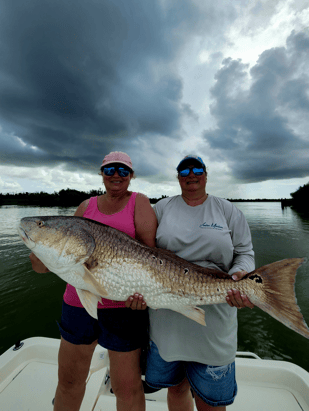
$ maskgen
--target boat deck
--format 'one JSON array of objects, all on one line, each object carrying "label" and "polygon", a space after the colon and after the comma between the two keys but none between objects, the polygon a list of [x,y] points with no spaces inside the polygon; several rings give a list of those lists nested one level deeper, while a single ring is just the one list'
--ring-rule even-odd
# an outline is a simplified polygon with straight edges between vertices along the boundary
[{"label": "boat deck", "polygon": [[[0,357],[0,411],[53,411],[52,403],[57,383],[57,355],[60,341],[38,337],[25,340],[23,347],[17,351],[9,350]],[[239,391],[234,404],[228,407],[228,411],[309,411],[309,373],[297,366],[288,362],[263,360],[254,358],[245,358],[237,357],[236,362],[236,375]],[[111,387],[108,375],[108,354],[102,347],[97,347],[92,362],[87,384],[86,393],[80,411],[116,411],[116,404],[115,397],[110,391]],[[151,394],[146,394],[146,411],[167,411],[166,390],[161,390]]]}]

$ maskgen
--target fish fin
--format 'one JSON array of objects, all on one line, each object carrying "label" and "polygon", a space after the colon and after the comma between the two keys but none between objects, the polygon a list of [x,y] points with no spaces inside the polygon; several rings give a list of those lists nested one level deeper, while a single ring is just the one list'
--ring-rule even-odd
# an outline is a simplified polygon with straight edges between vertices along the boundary
[{"label": "fish fin", "polygon": [[83,264],[84,272],[85,274],[84,281],[89,284],[97,290],[99,295],[102,297],[107,297],[108,295],[108,293],[104,287],[104,286],[99,283],[94,276],[89,270],[85,264]]},{"label": "fish fin", "polygon": [[204,326],[206,326],[205,317],[205,311],[202,309],[195,306],[186,306],[180,311],[178,311],[178,312],[196,322]]},{"label": "fish fin", "polygon": [[296,300],[294,288],[296,272],[299,267],[305,260],[297,257],[293,259],[287,259],[264,266],[245,276],[248,278],[262,285],[265,293],[263,300],[253,295],[248,297],[254,304],[285,325],[303,336],[309,339],[309,329],[301,313]]},{"label": "fish fin", "polygon": [[84,308],[85,308],[89,315],[96,319],[98,319],[97,312],[97,306],[99,301],[100,303],[101,299],[101,298],[95,295],[89,291],[78,289],[76,289],[79,298]]}]

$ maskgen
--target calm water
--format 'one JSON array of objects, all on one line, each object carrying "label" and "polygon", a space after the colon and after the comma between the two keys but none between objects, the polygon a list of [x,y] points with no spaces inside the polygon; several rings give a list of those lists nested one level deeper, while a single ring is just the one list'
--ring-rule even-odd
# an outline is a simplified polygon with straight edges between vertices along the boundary
[{"label": "calm water", "polygon": [[[75,208],[54,208],[2,206],[0,212],[0,354],[14,344],[17,340],[37,336],[60,338],[56,322],[60,317],[61,312],[62,296],[66,284],[54,274],[38,274],[33,271],[28,257],[29,251],[22,243],[17,234],[16,229],[17,222],[24,216],[51,215],[73,215]],[[288,208],[282,211],[279,203],[235,203],[244,213],[250,226],[256,255],[256,267],[261,266],[281,259],[295,257],[309,257],[308,247],[309,241],[309,218],[302,215]],[[238,349],[242,351],[251,351],[266,359],[279,359],[294,362],[309,371],[309,341],[303,337],[290,330],[257,308],[252,310],[246,309],[239,311],[239,344]],[[305,320],[309,325],[309,261],[298,270],[296,285],[296,293],[298,302]]]}]

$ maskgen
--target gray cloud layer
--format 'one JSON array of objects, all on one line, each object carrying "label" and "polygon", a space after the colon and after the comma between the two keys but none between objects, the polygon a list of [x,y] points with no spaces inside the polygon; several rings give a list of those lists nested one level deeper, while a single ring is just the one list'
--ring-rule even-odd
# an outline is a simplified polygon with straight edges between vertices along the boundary
[{"label": "gray cloud layer", "polygon": [[2,134],[0,150],[0,160],[2,164],[20,164],[29,165],[65,163],[69,169],[91,169],[101,161],[103,154],[116,147],[119,142],[128,146],[136,135],[168,135],[173,137],[179,128],[183,108],[181,104],[182,90],[182,80],[177,73],[175,64],[182,48],[190,36],[201,35],[213,31],[217,18],[228,21],[231,17],[201,2],[195,4],[188,0],[158,2],[150,0],[76,1],[48,0],[7,1],[1,6],[0,21],[0,125],[6,133],[12,132],[28,144],[40,148],[35,151],[15,146],[13,140],[8,144],[4,141],[7,137]]},{"label": "gray cloud layer", "polygon": [[[225,28],[230,26],[244,6],[250,5],[250,0],[240,0],[234,3],[218,0],[215,6],[203,0],[87,0],[66,1],[32,0],[4,0],[0,7],[0,164],[29,166],[65,164],[68,170],[96,170],[104,154],[120,147],[128,152],[139,167],[138,174],[146,176],[155,173],[154,164],[149,165],[139,145],[138,136],[153,142],[160,135],[176,139],[181,132],[182,115],[198,118],[189,105],[182,101],[183,81],[177,70],[182,54],[192,39],[198,39],[213,52],[224,38]],[[210,111],[217,121],[218,129],[204,131],[204,136],[210,147],[222,161],[228,161],[235,176],[245,181],[259,181],[270,178],[297,177],[308,175],[308,160],[303,153],[308,149],[307,124],[303,119],[308,117],[308,35],[292,33],[286,47],[264,51],[255,67],[251,68],[252,85],[245,65],[240,61],[226,59],[216,77],[216,83],[212,90],[214,101]]]},{"label": "gray cloud layer", "polygon": [[250,70],[250,81],[248,74],[248,67],[239,60],[225,59],[222,67],[216,75],[216,83],[211,91],[214,102],[211,106],[211,113],[216,118],[218,129],[204,131],[204,137],[211,148],[215,150],[217,158],[227,162],[230,166],[234,176],[245,182],[256,182],[271,179],[280,179],[296,177],[306,177],[309,173],[309,138],[308,133],[309,115],[309,36],[304,32],[298,33],[292,32],[287,40],[286,47],[276,48],[264,51],[259,58],[256,65]]}]

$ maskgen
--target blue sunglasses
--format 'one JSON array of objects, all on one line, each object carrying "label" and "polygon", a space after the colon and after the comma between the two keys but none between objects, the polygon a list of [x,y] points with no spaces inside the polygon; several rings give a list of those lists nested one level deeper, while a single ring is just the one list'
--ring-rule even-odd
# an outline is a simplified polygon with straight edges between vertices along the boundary
[{"label": "blue sunglasses", "polygon": [[187,168],[179,171],[179,175],[182,177],[187,177],[190,173],[191,169],[193,171],[194,175],[199,176],[203,174],[204,173],[204,169],[202,168],[192,167],[194,168]]},{"label": "blue sunglasses", "polygon": [[103,173],[107,176],[113,176],[117,170],[119,176],[122,177],[127,177],[130,173],[130,171],[129,170],[124,168],[125,167],[118,167],[112,166],[114,167],[104,167],[103,169]]}]

